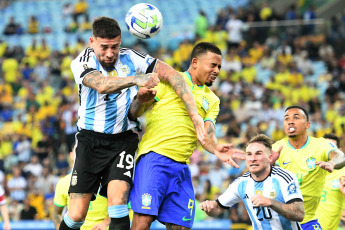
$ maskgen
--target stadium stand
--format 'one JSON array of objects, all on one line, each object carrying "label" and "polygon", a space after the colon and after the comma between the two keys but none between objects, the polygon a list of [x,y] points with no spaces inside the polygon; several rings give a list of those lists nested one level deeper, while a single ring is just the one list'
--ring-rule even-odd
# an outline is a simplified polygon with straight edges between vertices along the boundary
[{"label": "stadium stand", "polygon": [[[190,49],[196,41],[207,41],[216,43],[223,50],[223,70],[212,88],[221,99],[220,115],[217,122],[217,137],[223,142],[231,142],[241,149],[254,134],[263,133],[276,140],[283,137],[281,116],[287,106],[297,103],[307,107],[313,122],[309,132],[314,136],[319,137],[328,132],[336,133],[344,144],[345,110],[345,42],[345,14],[327,18],[318,18],[317,12],[328,4],[326,0],[314,5],[317,24],[302,24],[304,15],[314,1],[305,0],[303,5],[296,5],[295,12],[289,12],[290,7],[280,9],[280,13],[273,7],[274,1],[263,1],[259,3],[249,0],[219,0],[215,1],[197,0],[175,0],[172,6],[171,1],[148,1],[159,8],[163,16],[163,28],[156,37],[143,41],[135,38],[127,32],[124,20],[127,10],[140,0],[88,0],[87,14],[91,22],[97,16],[110,16],[118,20],[123,31],[123,45],[144,51],[149,51],[179,70],[184,71],[189,62]],[[66,158],[74,139],[75,127],[78,106],[78,92],[69,66],[76,52],[86,46],[90,35],[86,25],[82,30],[83,17],[78,17],[78,26],[73,25],[73,12],[66,7],[69,3],[73,8],[78,0],[17,0],[0,3],[0,64],[1,68],[0,79],[0,169],[5,173],[0,183],[4,184],[8,195],[12,229],[54,229],[51,218],[54,181],[67,173]],[[226,189],[229,183],[246,170],[245,162],[238,162],[241,166],[239,170],[224,165],[216,166],[216,158],[198,148],[193,155],[191,161],[191,169],[197,202],[215,198]],[[250,220],[240,205],[214,219],[207,218],[197,206],[194,229],[233,229],[250,229]],[[30,205],[34,207],[40,214],[36,221],[24,221],[19,217],[23,204],[11,200],[12,191],[7,185],[13,177],[13,172],[16,168],[20,169],[26,185],[24,191],[26,197],[32,197]],[[228,45],[228,34],[225,26],[232,14],[245,23],[241,31],[242,39],[238,47],[231,49]],[[203,39],[194,36],[194,22],[200,10],[205,10],[210,28]],[[40,159],[39,164],[47,169],[45,177],[37,177],[31,170],[36,168],[30,161],[32,155],[38,155]],[[29,16],[36,16],[40,32],[32,34],[27,33]],[[18,26],[15,35],[2,34],[13,15]],[[228,175],[221,185],[213,186],[209,175],[223,175],[224,171]],[[265,17],[260,18],[261,3],[268,2],[267,7],[272,9],[265,12]],[[49,189],[38,189],[43,179],[52,184]],[[155,223],[152,229],[163,229],[159,223]],[[286,20],[287,14],[297,19]],[[290,26],[279,26],[285,24]]]}]

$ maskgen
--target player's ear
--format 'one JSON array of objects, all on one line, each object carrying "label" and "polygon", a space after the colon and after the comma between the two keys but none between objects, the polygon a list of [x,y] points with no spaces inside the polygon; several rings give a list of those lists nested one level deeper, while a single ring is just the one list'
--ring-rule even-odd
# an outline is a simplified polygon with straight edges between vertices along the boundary
[{"label": "player's ear", "polygon": [[196,68],[197,62],[198,64],[198,59],[196,58],[192,58],[191,63],[192,67],[195,68]]},{"label": "player's ear", "polygon": [[310,122],[308,120],[306,123],[306,129],[309,129],[310,127]]}]

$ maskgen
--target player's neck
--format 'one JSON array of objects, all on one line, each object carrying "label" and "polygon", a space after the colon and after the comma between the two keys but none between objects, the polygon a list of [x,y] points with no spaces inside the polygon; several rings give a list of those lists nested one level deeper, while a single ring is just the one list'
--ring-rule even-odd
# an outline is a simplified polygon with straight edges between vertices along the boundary
[{"label": "player's neck", "polygon": [[196,75],[197,77],[197,73],[195,72],[190,68],[186,71],[189,73],[192,83],[200,86],[203,85],[198,81]]},{"label": "player's neck", "polygon": [[305,133],[305,135],[293,137],[289,137],[288,140],[292,147],[296,148],[294,149],[299,149],[303,147],[306,143],[308,139],[308,137]]}]

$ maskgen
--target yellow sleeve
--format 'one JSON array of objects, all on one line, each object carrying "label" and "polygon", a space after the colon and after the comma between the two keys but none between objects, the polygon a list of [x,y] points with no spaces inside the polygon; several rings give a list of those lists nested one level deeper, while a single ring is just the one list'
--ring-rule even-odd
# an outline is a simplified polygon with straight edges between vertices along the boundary
[{"label": "yellow sleeve", "polygon": [[215,102],[212,107],[207,113],[205,117],[204,121],[211,121],[214,125],[216,120],[216,119],[219,113],[219,107],[220,101],[218,100],[216,101]]},{"label": "yellow sleeve", "polygon": [[[54,204],[59,207],[64,207],[67,205],[68,193],[69,183],[67,184],[66,181],[68,182],[70,181],[65,179],[67,178],[64,177],[59,180],[56,186],[54,198]],[[66,188],[66,183],[67,185],[67,187]]]}]

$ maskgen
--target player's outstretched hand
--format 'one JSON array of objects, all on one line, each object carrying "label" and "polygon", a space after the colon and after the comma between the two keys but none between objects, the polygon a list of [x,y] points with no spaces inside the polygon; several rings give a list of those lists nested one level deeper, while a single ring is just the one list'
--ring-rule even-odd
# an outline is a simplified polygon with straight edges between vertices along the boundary
[{"label": "player's outstretched hand", "polygon": [[230,144],[217,144],[215,149],[214,154],[222,161],[234,167],[239,168],[238,164],[234,161],[235,157],[237,159],[244,160],[245,158],[244,153],[242,150],[234,148],[232,143],[228,143]]},{"label": "player's outstretched hand", "polygon": [[271,200],[269,198],[263,197],[265,196],[258,194],[256,194],[252,196],[251,199],[252,204],[255,206],[269,207],[271,204]]},{"label": "player's outstretched hand", "polygon": [[135,84],[140,87],[145,87],[149,89],[154,87],[157,86],[160,81],[157,73],[147,73],[149,74],[145,74],[135,75],[134,80]]},{"label": "player's outstretched hand", "polygon": [[276,160],[279,158],[281,150],[283,149],[283,144],[282,147],[281,145],[277,151],[273,151],[272,149],[272,158],[270,160],[270,164],[271,166],[275,165]]},{"label": "player's outstretched hand", "polygon": [[191,119],[195,130],[196,132],[197,138],[200,143],[200,144],[204,145],[205,143],[206,131],[205,133],[204,121],[202,117],[198,114],[194,114],[196,115],[192,115]]},{"label": "player's outstretched hand", "polygon": [[214,201],[207,200],[205,201],[201,203],[200,202],[200,206],[201,210],[205,211],[206,213],[210,213],[215,209],[217,208],[217,203]]},{"label": "player's outstretched hand", "polygon": [[157,92],[157,91],[151,88],[152,89],[145,88],[147,87],[143,87],[138,90],[137,97],[140,103],[145,103],[150,101],[153,100]]},{"label": "player's outstretched hand", "polygon": [[326,170],[331,173],[332,171],[333,173],[334,165],[334,164],[330,162],[318,161],[314,163],[316,164],[314,165],[317,165],[321,168],[325,170]]}]

